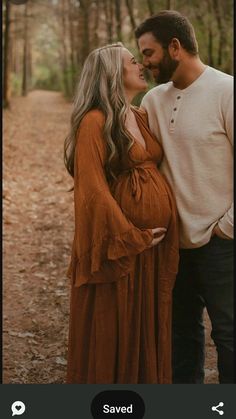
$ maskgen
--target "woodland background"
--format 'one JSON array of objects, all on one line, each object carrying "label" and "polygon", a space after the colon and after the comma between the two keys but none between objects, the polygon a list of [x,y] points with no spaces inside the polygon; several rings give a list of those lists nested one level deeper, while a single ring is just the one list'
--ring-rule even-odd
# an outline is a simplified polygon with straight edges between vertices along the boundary
[{"label": "woodland background", "polygon": [[[170,1],[138,0],[30,0],[24,5],[14,5],[3,0],[3,103],[5,108],[3,114],[3,171],[4,175],[3,196],[3,278],[3,345],[4,383],[55,384],[65,383],[67,356],[70,284],[66,276],[74,230],[73,194],[68,192],[72,185],[72,181],[66,172],[63,162],[63,146],[69,127],[74,89],[86,56],[93,48],[119,40],[140,59],[133,33],[134,28],[146,17],[162,9],[176,9],[189,17],[195,28],[201,57],[204,62],[230,74],[233,70],[232,39],[232,22],[233,6],[231,0],[174,0]],[[205,313],[206,345],[205,383],[217,383],[216,352],[210,336],[210,321]],[[153,86],[150,79],[149,87]]]},{"label": "woodland background", "polygon": [[12,95],[25,95],[33,89],[43,89],[61,91],[68,97],[72,97],[75,85],[86,57],[91,50],[109,43],[120,41],[137,56],[139,55],[133,33],[136,26],[147,17],[162,9],[175,9],[188,16],[195,28],[202,60],[206,63],[232,75],[233,67],[232,41],[233,37],[233,0],[93,0],[28,0],[25,5],[13,5],[9,1],[3,0],[4,64],[4,105],[7,106]]}]

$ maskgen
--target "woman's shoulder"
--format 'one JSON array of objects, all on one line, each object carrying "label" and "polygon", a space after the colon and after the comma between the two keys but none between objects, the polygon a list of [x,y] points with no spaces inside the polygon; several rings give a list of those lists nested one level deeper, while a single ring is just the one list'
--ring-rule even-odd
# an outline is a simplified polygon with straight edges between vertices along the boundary
[{"label": "woman's shoulder", "polygon": [[136,106],[132,106],[133,111],[147,124],[148,124],[148,116],[146,110],[143,108],[138,107]]},{"label": "woman's shoulder", "polygon": [[98,109],[92,109],[87,112],[81,119],[77,133],[77,137],[79,140],[80,145],[85,144],[88,146],[90,145],[98,147],[102,150],[104,148],[103,133],[103,129],[105,122],[105,117],[103,113]]},{"label": "woman's shoulder", "polygon": [[82,124],[91,124],[94,128],[94,126],[98,126],[100,127],[104,125],[105,121],[105,116],[101,110],[97,109],[91,109],[93,110],[88,111],[83,117],[81,121]]},{"label": "woman's shoulder", "polygon": [[145,116],[147,114],[145,109],[144,108],[132,105],[132,109],[136,112],[142,116]]}]

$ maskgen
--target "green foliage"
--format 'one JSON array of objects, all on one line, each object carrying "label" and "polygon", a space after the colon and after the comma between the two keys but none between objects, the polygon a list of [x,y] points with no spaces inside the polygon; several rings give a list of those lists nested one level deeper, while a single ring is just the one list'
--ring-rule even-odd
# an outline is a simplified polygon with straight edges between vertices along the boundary
[{"label": "green foliage", "polygon": [[[141,103],[142,99],[146,93],[147,92],[142,92],[140,93],[136,96],[135,97],[132,102],[132,103],[134,106],[138,106],[139,107]],[[155,82],[154,81],[150,81],[149,83],[148,81],[148,86],[147,91],[148,91],[152,88],[156,86]]]},{"label": "green foliage", "polygon": [[13,96],[19,96],[21,95],[22,83],[22,75],[18,74],[12,72],[10,75],[10,78],[11,92]]},{"label": "green foliage", "polygon": [[68,66],[66,70],[62,72],[64,73],[62,75],[63,81],[62,86],[62,90],[65,96],[70,98],[71,97],[73,96],[75,90],[76,84],[76,72],[73,66]]},{"label": "green foliage", "polygon": [[47,90],[60,91],[62,88],[62,82],[60,74],[58,71],[57,67],[52,67],[50,68],[45,66],[41,64],[36,67],[34,73],[32,83],[32,87],[36,89],[43,89]]},{"label": "green foliage", "polygon": [[45,21],[38,28],[35,34],[34,43],[34,52],[35,56],[33,69],[32,86],[33,88],[50,90],[57,91],[61,91],[63,87],[63,77],[61,69],[60,56],[60,44],[57,35],[52,26]]}]

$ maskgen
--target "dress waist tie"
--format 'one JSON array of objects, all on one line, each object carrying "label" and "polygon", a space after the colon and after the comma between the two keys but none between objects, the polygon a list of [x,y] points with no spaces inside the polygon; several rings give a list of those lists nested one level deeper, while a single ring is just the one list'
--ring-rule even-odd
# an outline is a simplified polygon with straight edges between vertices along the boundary
[{"label": "dress waist tie", "polygon": [[142,193],[141,182],[142,182],[146,183],[149,179],[150,177],[150,173],[148,169],[152,169],[157,167],[155,163],[150,161],[148,162],[144,162],[135,166],[134,166],[124,172],[129,173],[129,177],[132,194],[133,195],[136,202],[140,200]]}]

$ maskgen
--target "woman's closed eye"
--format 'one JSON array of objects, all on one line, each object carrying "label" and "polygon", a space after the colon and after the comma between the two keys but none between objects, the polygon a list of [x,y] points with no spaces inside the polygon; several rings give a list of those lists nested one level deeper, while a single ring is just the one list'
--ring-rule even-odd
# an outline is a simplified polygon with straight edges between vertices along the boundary
[{"label": "woman's closed eye", "polygon": [[134,64],[138,64],[138,63],[134,57],[132,59],[132,63]]}]

